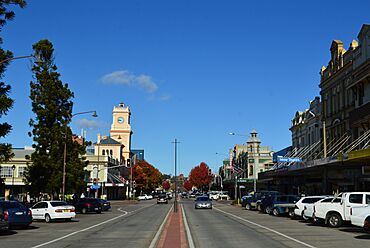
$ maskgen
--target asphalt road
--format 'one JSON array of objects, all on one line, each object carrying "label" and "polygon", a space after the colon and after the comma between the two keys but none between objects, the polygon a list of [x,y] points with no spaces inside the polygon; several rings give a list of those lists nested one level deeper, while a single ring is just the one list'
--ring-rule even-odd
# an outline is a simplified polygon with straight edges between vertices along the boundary
[{"label": "asphalt road", "polygon": [[194,242],[196,248],[210,247],[301,247],[370,247],[370,235],[363,232],[361,228],[354,227],[349,225],[338,229],[333,229],[323,225],[317,226],[302,220],[292,220],[286,217],[278,217],[262,214],[256,211],[249,211],[237,206],[232,206],[228,203],[214,202],[213,210],[201,209],[194,210],[194,201],[186,199],[182,201],[185,211],[186,217]]},{"label": "asphalt road", "polygon": [[[370,247],[370,235],[363,232],[361,228],[347,226],[337,229],[333,229],[323,226],[316,226],[306,222],[297,220],[291,220],[286,217],[277,217],[261,214],[256,211],[248,211],[237,206],[231,206],[229,202],[215,202],[212,210],[201,209],[195,210],[193,199],[182,199],[180,202],[183,206],[192,239],[196,248],[211,247],[217,248],[238,247],[343,247]],[[0,248],[46,247],[59,248],[63,247],[74,248],[92,247],[107,248],[115,247],[146,248],[150,246],[172,204],[157,205],[155,200],[150,200],[137,203],[119,202],[112,202],[112,210],[98,214],[77,215],[77,219],[72,222],[60,222],[48,223],[36,221],[28,229],[14,230],[4,234],[0,234]]]},{"label": "asphalt road", "polygon": [[157,205],[155,200],[149,200],[140,202],[136,204],[130,204],[117,202],[112,204],[112,210],[98,214],[77,215],[76,221],[70,222],[58,222],[48,223],[36,221],[30,227],[24,230],[15,230],[8,233],[0,235],[0,247],[9,248],[36,247],[53,247],[57,248],[66,247],[71,248],[94,247],[139,247],[148,248],[171,206],[170,204],[166,205]]}]

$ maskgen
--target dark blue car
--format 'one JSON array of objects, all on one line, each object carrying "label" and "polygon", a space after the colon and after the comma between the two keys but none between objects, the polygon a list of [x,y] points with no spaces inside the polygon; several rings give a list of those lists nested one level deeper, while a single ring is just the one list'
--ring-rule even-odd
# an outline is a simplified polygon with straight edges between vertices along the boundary
[{"label": "dark blue car", "polygon": [[275,195],[267,197],[261,201],[261,204],[266,213],[275,215],[276,216],[283,214],[285,214],[290,213],[290,209],[294,211],[295,203],[299,201],[299,196],[293,195]]},{"label": "dark blue car", "polygon": [[111,206],[109,201],[102,199],[100,199],[100,202],[102,207],[102,211],[107,211],[112,208],[111,207]]},{"label": "dark blue car", "polygon": [[17,201],[0,201],[0,208],[2,209],[3,213],[3,218],[8,221],[9,228],[12,228],[18,226],[26,227],[30,225],[32,222],[32,214],[29,208]]}]

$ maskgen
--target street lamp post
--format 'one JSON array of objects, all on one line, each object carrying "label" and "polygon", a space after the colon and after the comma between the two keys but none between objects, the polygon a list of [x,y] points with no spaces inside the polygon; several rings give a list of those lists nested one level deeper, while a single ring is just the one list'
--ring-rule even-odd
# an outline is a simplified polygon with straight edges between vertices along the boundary
[{"label": "street lamp post", "polygon": [[16,166],[14,165],[10,168],[12,168],[12,183],[11,194],[11,198],[13,198],[14,190],[14,173]]},{"label": "street lamp post", "polygon": [[174,170],[175,176],[175,192],[174,207],[174,211],[176,214],[177,210],[177,189],[178,191],[177,186],[177,144],[181,142],[176,141],[178,140],[176,138],[174,142],[171,143],[174,143],[175,148],[174,159],[175,161],[174,166],[175,172]]},{"label": "street lamp post", "polygon": [[[62,189],[62,200],[65,200],[65,193],[66,175],[66,167],[67,149],[67,133],[68,127],[66,123],[65,128],[65,134],[64,151],[63,168],[63,172]],[[84,111],[86,112],[81,112],[73,114],[72,115],[70,119],[72,120],[73,117],[79,115],[91,113],[93,113],[92,115],[93,117],[97,117],[97,115],[96,111]]]}]

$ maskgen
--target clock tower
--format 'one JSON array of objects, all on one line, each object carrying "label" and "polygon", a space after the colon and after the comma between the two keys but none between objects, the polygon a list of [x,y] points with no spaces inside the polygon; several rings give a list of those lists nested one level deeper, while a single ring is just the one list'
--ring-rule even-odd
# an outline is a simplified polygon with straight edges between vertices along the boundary
[{"label": "clock tower", "polygon": [[113,121],[111,126],[110,135],[111,138],[124,145],[123,152],[122,150],[122,155],[125,161],[130,157],[131,145],[131,138],[132,132],[130,124],[130,117],[131,113],[129,107],[124,105],[123,103],[120,103],[119,106],[114,106],[112,114],[113,118]]}]

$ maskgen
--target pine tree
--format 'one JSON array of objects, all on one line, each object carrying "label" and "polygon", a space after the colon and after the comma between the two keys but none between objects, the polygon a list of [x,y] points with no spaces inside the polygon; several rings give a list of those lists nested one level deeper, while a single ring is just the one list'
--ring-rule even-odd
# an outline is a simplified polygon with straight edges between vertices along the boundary
[{"label": "pine tree", "polygon": [[[12,5],[18,6],[22,8],[26,5],[25,1],[21,0],[5,1],[7,0],[0,0],[0,32],[8,20],[12,20],[16,14],[14,12],[7,9],[7,6]],[[6,84],[5,82],[0,82],[0,118],[6,114],[12,108],[14,100],[9,97],[11,86]],[[0,80],[3,76],[10,61],[13,57],[12,51],[5,51],[0,46]],[[5,143],[0,143],[0,163],[8,161],[13,156],[11,144]],[[9,123],[3,122],[5,123],[0,123],[0,138],[5,137],[11,131],[12,127]],[[0,36],[0,44],[2,44],[2,39]]]},{"label": "pine tree", "polygon": [[73,104],[72,99],[74,96],[73,92],[68,88],[68,84],[63,84],[57,71],[53,56],[54,50],[52,43],[47,40],[42,40],[33,45],[35,60],[32,69],[34,75],[34,79],[30,84],[31,91],[30,98],[32,101],[32,109],[35,114],[35,118],[30,120],[29,124],[33,129],[29,135],[33,136],[35,152],[31,156],[32,164],[27,167],[25,174],[26,182],[29,187],[30,191],[34,194],[41,192],[51,193],[53,198],[57,198],[61,191],[63,176],[64,152],[64,145],[66,142],[67,150],[66,185],[66,192],[70,192],[74,189],[78,189],[83,186],[84,168],[85,164],[81,158],[85,151],[85,147],[72,140],[72,132],[68,125],[71,121]]}]

